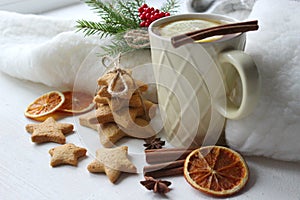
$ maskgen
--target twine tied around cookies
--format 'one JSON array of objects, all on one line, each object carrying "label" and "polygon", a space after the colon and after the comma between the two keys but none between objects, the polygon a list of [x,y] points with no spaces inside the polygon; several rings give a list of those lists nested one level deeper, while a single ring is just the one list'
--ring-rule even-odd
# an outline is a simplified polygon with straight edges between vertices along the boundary
[{"label": "twine tied around cookies", "polygon": [[[127,75],[133,80],[133,84],[135,87],[135,83],[133,79],[129,73],[125,70],[121,68],[120,67],[120,60],[121,56],[120,53],[117,57],[117,61],[111,57],[109,56],[103,56],[102,59],[102,63],[105,68],[109,69],[111,67],[105,63],[107,62],[105,61],[110,61],[114,65],[112,69],[111,69],[106,73],[114,73],[116,74],[114,78],[112,79],[108,85],[108,92],[114,97],[119,97],[127,94],[129,89],[127,84],[125,80],[123,75]],[[118,79],[120,79],[123,86],[124,86],[122,91],[113,91],[114,88]]]},{"label": "twine tied around cookies", "polygon": [[128,46],[135,49],[147,48],[150,47],[150,43],[148,31],[140,29],[136,30],[130,30],[126,32],[124,36],[123,36]]},{"label": "twine tied around cookies", "polygon": [[[145,114],[147,121],[151,120],[150,119],[149,114],[148,116],[147,110],[142,97],[140,89],[136,84],[134,79],[130,73],[124,69],[119,66],[121,66],[120,62],[121,56],[120,52],[117,57],[115,59],[110,56],[103,56],[102,59],[102,63],[105,68],[110,69],[107,73],[111,73],[115,74],[114,78],[108,83],[108,88],[107,90],[109,94],[113,97],[117,97],[117,98],[128,94],[129,90],[128,84],[127,83],[124,77],[126,75],[129,77],[133,84],[133,86],[137,91],[137,93],[141,101],[143,110]],[[119,79],[120,79],[123,86],[121,91],[114,91],[114,89],[118,80]],[[110,66],[112,62],[113,64],[112,70]],[[106,64],[109,60],[110,64]]]}]

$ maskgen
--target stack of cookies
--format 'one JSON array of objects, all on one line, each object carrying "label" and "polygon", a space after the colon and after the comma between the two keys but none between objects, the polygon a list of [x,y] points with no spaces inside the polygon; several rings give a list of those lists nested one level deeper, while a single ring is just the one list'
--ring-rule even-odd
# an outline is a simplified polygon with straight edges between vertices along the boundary
[{"label": "stack of cookies", "polygon": [[101,144],[105,147],[112,147],[117,141],[126,136],[145,139],[155,136],[155,132],[149,124],[150,121],[155,115],[157,105],[141,96],[148,90],[148,86],[141,81],[133,79],[129,70],[120,69],[116,69],[108,72],[98,79],[98,83],[99,89],[94,97],[94,101],[96,105],[96,110],[81,117],[80,118],[80,125],[91,127],[98,130]]}]

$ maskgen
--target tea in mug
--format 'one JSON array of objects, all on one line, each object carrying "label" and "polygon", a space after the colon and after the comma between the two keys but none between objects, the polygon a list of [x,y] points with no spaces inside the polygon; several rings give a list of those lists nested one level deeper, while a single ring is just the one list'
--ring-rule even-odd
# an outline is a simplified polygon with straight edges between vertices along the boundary
[{"label": "tea in mug", "polygon": [[[154,30],[156,34],[157,34],[163,37],[170,38],[174,36],[194,31],[208,28],[218,26],[223,24],[227,24],[225,22],[209,20],[205,19],[183,19],[175,21],[174,21],[163,24],[158,27]],[[214,36],[201,40],[195,42],[210,42],[222,39],[225,37],[222,35],[219,36]]]}]

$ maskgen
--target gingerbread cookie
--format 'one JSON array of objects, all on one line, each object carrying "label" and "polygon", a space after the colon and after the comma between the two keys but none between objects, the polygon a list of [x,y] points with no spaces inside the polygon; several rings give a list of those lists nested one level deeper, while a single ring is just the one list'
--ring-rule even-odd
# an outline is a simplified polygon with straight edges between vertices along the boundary
[{"label": "gingerbread cookie", "polygon": [[105,147],[108,148],[112,147],[115,143],[124,137],[128,136],[123,132],[116,123],[106,123],[108,124],[103,124],[99,127],[98,131],[101,144]]},{"label": "gingerbread cookie", "polygon": [[111,98],[111,95],[108,91],[108,86],[102,86],[101,88],[100,86],[98,93],[97,91],[97,95],[101,96],[99,97],[104,97]]},{"label": "gingerbread cookie", "polygon": [[138,109],[134,108],[130,108],[126,107],[122,109],[113,113],[113,117],[115,122],[116,123],[121,126],[125,128],[126,129],[129,125],[133,123],[137,116]]},{"label": "gingerbread cookie", "polygon": [[137,107],[141,107],[142,105],[141,99],[138,94],[133,94],[129,101],[128,99],[115,98],[101,97],[100,95],[96,95],[94,98],[94,102],[99,105],[100,104],[102,104],[109,105],[111,110],[114,111],[120,110],[121,109],[125,107],[131,107],[135,108]]},{"label": "gingerbread cookie", "polygon": [[103,124],[111,122],[115,122],[117,120],[114,118],[118,118],[120,122],[121,123],[127,120],[127,118],[131,118],[133,120],[136,118],[138,110],[135,108],[124,108],[120,110],[113,113],[109,107],[108,105],[101,104],[97,109],[95,113],[96,117],[95,119],[93,118],[90,119],[90,123],[98,123]]},{"label": "gingerbread cookie", "polygon": [[108,177],[111,182],[114,183],[117,181],[122,171],[123,172],[132,173],[136,173],[137,169],[136,168],[128,158],[128,147],[126,146],[120,146],[122,147],[110,148],[106,148],[98,149],[96,152],[96,158],[93,162],[89,164],[87,168],[89,172],[94,173],[102,173],[104,172]]},{"label": "gingerbread cookie", "polygon": [[98,85],[101,86],[107,86],[114,78],[116,74],[114,73],[105,73],[105,74],[101,76],[98,80]]},{"label": "gingerbread cookie", "polygon": [[110,71],[108,72],[98,79],[98,85],[101,86],[107,86],[111,85],[112,87],[111,89],[115,92],[119,92],[124,90],[126,85],[128,90],[133,91],[132,93],[139,87],[137,84],[137,80],[134,80],[131,75],[131,71],[126,69],[116,69],[112,71]]},{"label": "gingerbread cookie", "polygon": [[[148,100],[144,100],[143,102],[147,113],[148,113],[149,118],[152,119],[156,114],[157,104],[155,104]],[[145,119],[148,120],[145,114],[144,109],[142,106],[137,108],[137,117],[140,117]]]},{"label": "gingerbread cookie", "polygon": [[[144,83],[141,81],[136,80],[138,81],[135,82],[137,88],[130,88],[129,88],[127,93],[119,96],[119,98],[121,98],[130,99],[132,95],[137,94],[137,89],[138,88],[140,93],[146,92],[148,90],[148,86]],[[108,86],[106,85],[101,87],[97,93],[99,96],[103,97],[112,98],[112,96],[108,91]],[[119,91],[121,91],[120,89]]]},{"label": "gingerbread cookie", "polygon": [[153,130],[151,126],[145,127],[150,123],[142,118],[136,118],[134,122],[136,126],[132,126],[127,129],[121,127],[114,122],[107,123],[103,124],[91,124],[90,121],[91,118],[95,118],[95,111],[91,111],[93,112],[86,113],[85,115],[79,117],[79,119],[80,125],[97,130],[99,135],[100,141],[103,146],[107,148],[111,147],[116,144],[116,142],[125,137],[130,136],[128,137],[141,138],[148,138],[156,134],[154,130]]},{"label": "gingerbread cookie", "polygon": [[59,123],[54,120],[54,118],[50,117],[43,122],[39,124],[30,124],[26,125],[26,131],[30,133],[32,133],[31,138],[32,142],[39,143],[49,142],[53,142],[61,144],[64,144],[66,140],[65,135],[65,134],[70,133],[73,131],[73,125],[68,123]]},{"label": "gingerbread cookie", "polygon": [[[106,73],[98,79],[98,85],[101,86],[106,85],[106,86],[110,84],[116,76],[117,74],[117,72],[110,71]],[[130,69],[122,69],[123,72],[125,72],[121,74],[124,76],[126,76],[126,81],[127,81],[129,77],[127,76],[130,75],[131,77],[132,73]]]},{"label": "gingerbread cookie", "polygon": [[51,160],[50,165],[53,167],[60,165],[68,164],[69,165],[77,166],[79,158],[85,156],[87,151],[85,148],[78,147],[71,143],[67,144],[65,144],[51,149],[50,148],[49,153],[51,156]]},{"label": "gingerbread cookie", "polygon": [[90,122],[91,123],[97,123],[95,124],[100,123],[100,124],[107,123],[115,121],[114,120],[112,112],[109,106],[110,105],[100,104],[97,108],[95,112],[96,119],[92,119],[91,117]]},{"label": "gingerbread cookie", "polygon": [[[140,81],[132,79],[130,72],[126,71],[125,69],[115,68],[98,79],[98,86],[100,86],[99,90],[95,96],[94,99],[96,106],[95,116],[89,115],[84,116],[80,121],[80,124],[94,129],[98,129],[101,143],[104,147],[112,147],[117,141],[126,136],[138,138],[148,138],[157,134],[149,124],[149,122],[155,115],[157,106],[150,101],[144,99],[140,94],[148,90],[148,85]],[[96,126],[93,124],[100,124],[100,126]]]},{"label": "gingerbread cookie", "polygon": [[79,117],[79,121],[80,125],[93,129],[97,131],[98,131],[98,129],[100,125],[97,123],[91,123],[92,120],[92,122],[96,120],[95,110],[94,110],[92,111],[91,111],[80,116]]},{"label": "gingerbread cookie", "polygon": [[[89,119],[89,123],[94,124],[98,123],[102,124],[112,122],[116,122],[120,125],[126,128],[126,122],[131,118],[128,118],[130,115],[132,120],[135,120],[136,117],[142,117],[146,119],[144,109],[142,106],[137,108],[131,108],[126,107],[113,113],[109,106],[104,104],[99,104],[97,110],[95,111],[96,115],[95,113],[96,118],[91,118]],[[144,103],[146,111],[151,119],[152,118],[154,117],[156,112],[156,105],[151,102],[145,99]]]},{"label": "gingerbread cookie", "polygon": [[121,128],[125,133],[128,136],[135,138],[145,139],[151,137],[155,136],[156,134],[155,130],[150,126],[148,121],[142,118],[136,118],[134,122],[135,123],[129,123],[126,128],[121,127]]}]

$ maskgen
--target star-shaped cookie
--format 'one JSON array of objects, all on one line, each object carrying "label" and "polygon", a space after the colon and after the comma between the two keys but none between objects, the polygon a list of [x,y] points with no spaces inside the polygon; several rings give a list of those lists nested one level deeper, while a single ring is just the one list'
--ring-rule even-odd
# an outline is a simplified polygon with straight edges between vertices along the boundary
[{"label": "star-shaped cookie", "polygon": [[[140,92],[146,92],[148,89],[148,85],[142,82],[143,81],[135,80],[135,85],[136,83],[137,88],[132,88],[131,84],[130,83],[129,87],[130,88],[127,94],[122,94],[124,95],[119,96],[119,98],[128,99],[130,99],[132,95],[137,93],[136,90],[138,87]],[[106,97],[111,98],[112,96],[108,91],[108,86],[106,85],[107,86],[102,86],[97,93],[98,95],[102,97]]]},{"label": "star-shaped cookie", "polygon": [[31,138],[32,142],[38,143],[49,142],[53,142],[61,144],[65,144],[66,139],[64,134],[66,134],[72,132],[74,128],[72,124],[66,123],[59,123],[54,120],[54,118],[50,117],[43,122],[39,124],[30,124],[26,125],[26,131],[32,134]]},{"label": "star-shaped cookie", "polygon": [[106,148],[98,149],[96,152],[96,158],[93,162],[89,164],[87,168],[89,172],[95,173],[104,172],[112,183],[115,183],[119,177],[122,171],[123,172],[132,173],[136,173],[137,169],[136,168],[128,158],[128,147],[126,146],[119,146],[121,147],[111,148]]},{"label": "star-shaped cookie", "polygon": [[116,117],[118,117],[118,119],[125,119],[123,120],[119,120],[121,124],[122,122],[125,123],[127,122],[125,121],[123,121],[127,118],[131,118],[133,120],[135,119],[139,111],[139,109],[137,108],[124,108],[118,111],[114,112],[113,113],[109,106],[110,105],[108,105],[100,104],[95,112],[96,119],[95,117],[94,119],[92,118],[90,119],[90,123],[98,124],[97,123],[103,124],[116,121]]},{"label": "star-shaped cookie", "polygon": [[100,125],[101,124],[95,123],[90,123],[90,121],[96,120],[96,118],[95,111],[93,110],[89,112],[81,115],[79,117],[79,122],[81,126],[83,126],[93,129],[97,131]]},{"label": "star-shaped cookie", "polygon": [[85,156],[87,151],[85,148],[78,147],[71,143],[67,144],[65,144],[51,149],[49,150],[49,154],[50,154],[52,158],[51,159],[50,165],[53,167],[60,165],[67,164],[75,166],[77,166],[78,160],[78,158]]},{"label": "star-shaped cookie", "polygon": [[141,99],[138,94],[135,94],[128,100],[129,99],[115,98],[101,97],[100,95],[96,95],[94,98],[94,102],[99,105],[100,104],[109,105],[109,106],[112,111],[116,111],[121,109],[125,107],[140,107],[142,106],[142,102]]},{"label": "star-shaped cookie", "polygon": [[94,124],[90,122],[91,120],[96,119],[96,115],[95,111],[91,111],[91,112],[85,114],[79,117],[79,119],[80,125],[91,128],[97,131],[99,135],[100,141],[101,143],[104,147],[109,148],[113,146],[121,139],[125,137],[142,138],[142,139],[151,137],[155,135],[156,135],[156,133],[151,126],[146,126],[150,124],[149,123],[149,122],[142,118],[136,118],[134,121],[135,126],[129,126],[126,128],[120,126],[114,122],[107,123],[103,124]]},{"label": "star-shaped cookie", "polygon": [[100,141],[103,146],[107,148],[111,147],[118,141],[123,138],[127,136],[118,126],[116,123],[108,123],[104,124],[101,124],[98,130]]}]

